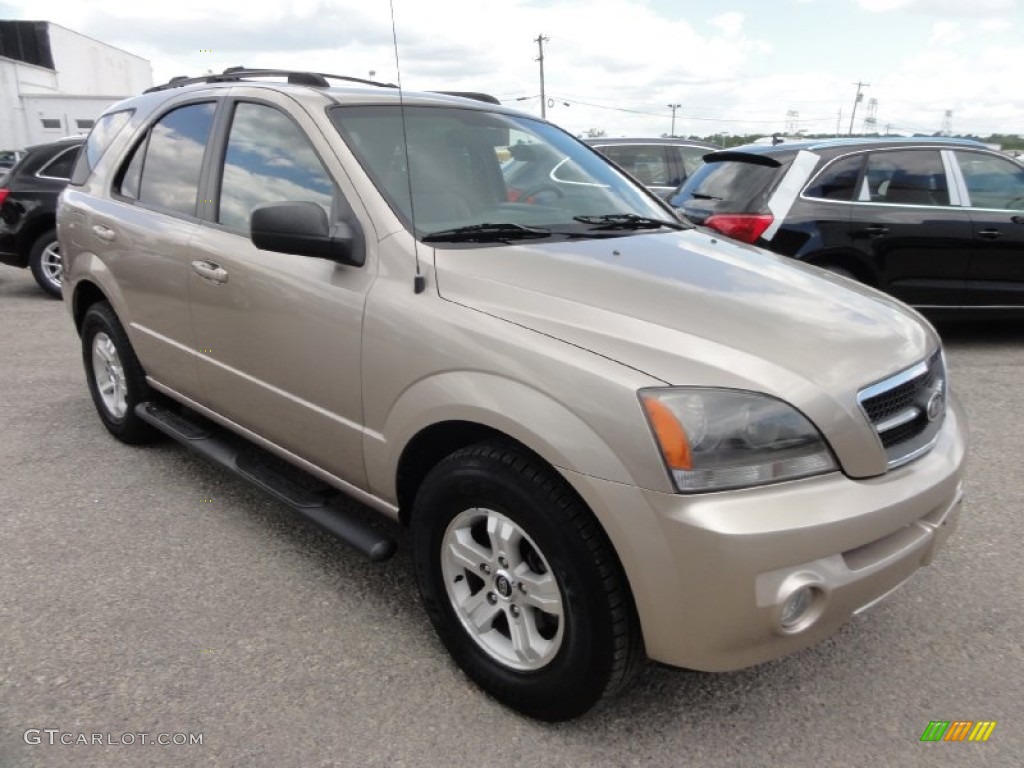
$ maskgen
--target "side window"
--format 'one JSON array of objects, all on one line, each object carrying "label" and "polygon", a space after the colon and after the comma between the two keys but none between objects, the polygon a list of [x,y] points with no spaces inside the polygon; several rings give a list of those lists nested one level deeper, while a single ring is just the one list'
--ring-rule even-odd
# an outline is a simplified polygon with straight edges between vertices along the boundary
[{"label": "side window", "polygon": [[66,180],[70,179],[71,173],[80,152],[81,146],[79,145],[68,148],[59,154],[38,172],[38,176],[57,179]]},{"label": "side window", "polygon": [[677,147],[681,159],[681,163],[685,173],[685,178],[679,180],[678,183],[682,183],[687,178],[693,174],[703,163],[703,156],[714,150],[709,148],[691,147]]},{"label": "side window", "polygon": [[604,154],[626,170],[644,185],[653,185],[666,186],[670,184],[671,172],[664,146],[623,145],[611,145],[600,149]]},{"label": "side window", "polygon": [[863,188],[860,194],[855,194],[855,188],[859,179],[864,155],[858,154],[837,160],[829,165],[813,179],[804,192],[805,197],[844,201],[849,201],[855,199],[867,200]]},{"label": "side window", "polygon": [[334,184],[314,151],[310,141],[297,125],[277,109],[263,105],[243,102],[236,105],[225,156],[217,221],[232,228],[248,232],[251,211],[260,204],[287,201],[307,201],[319,203],[330,216],[334,194]]},{"label": "side window", "polygon": [[950,202],[945,171],[938,150],[901,150],[897,151],[877,151],[869,155],[867,167],[868,192],[871,201],[907,205],[948,206]]},{"label": "side window", "polygon": [[1010,160],[987,154],[956,150],[955,155],[968,189],[971,206],[978,208],[1024,210],[1024,168]]},{"label": "side window", "polygon": [[79,154],[78,159],[71,176],[71,183],[77,185],[83,184],[107,148],[120,131],[124,128],[134,110],[123,110],[104,115],[95,122],[86,142],[84,150]]},{"label": "side window", "polygon": [[[194,216],[202,163],[215,112],[215,103],[209,102],[180,107],[166,114],[150,129],[147,141],[136,150],[125,176],[129,176],[136,163],[141,163],[141,178],[138,182],[138,200],[148,205],[178,213]],[[124,181],[120,189],[125,192]]]}]

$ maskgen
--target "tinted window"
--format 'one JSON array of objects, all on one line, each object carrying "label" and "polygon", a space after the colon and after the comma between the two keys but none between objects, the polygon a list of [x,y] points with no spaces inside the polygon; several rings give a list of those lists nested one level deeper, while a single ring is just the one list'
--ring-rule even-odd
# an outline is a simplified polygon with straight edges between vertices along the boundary
[{"label": "tinted window", "polygon": [[680,207],[695,197],[700,204],[707,202],[718,212],[754,212],[762,206],[774,181],[782,171],[779,166],[736,160],[711,161],[699,168],[671,199],[671,204]]},{"label": "tinted window", "polygon": [[112,141],[128,122],[133,110],[125,110],[104,115],[97,120],[90,133],[85,145],[85,151],[80,153],[79,160],[75,165],[71,180],[73,184],[83,184],[88,176]]},{"label": "tinted window", "polygon": [[625,169],[639,181],[646,185],[666,186],[670,184],[673,176],[669,162],[664,146],[626,145],[614,145],[601,148],[601,152]]},{"label": "tinted window", "polygon": [[218,221],[236,229],[248,231],[250,214],[254,207],[267,203],[286,201],[308,201],[320,204],[330,216],[334,186],[306,136],[288,117],[274,108],[250,103],[239,103],[235,110],[227,148],[220,197]]},{"label": "tinted window", "polygon": [[59,154],[38,172],[38,175],[47,177],[67,180],[70,179],[71,173],[80,152],[81,146],[77,145],[69,148]]},{"label": "tinted window", "polygon": [[945,206],[949,204],[949,195],[944,167],[937,150],[876,151],[869,155],[867,167],[867,181],[870,200],[880,202],[900,204]]},{"label": "tinted window", "polygon": [[63,127],[61,119],[46,118],[41,119],[42,127],[45,129],[60,129]]},{"label": "tinted window", "polygon": [[[676,150],[680,155],[683,168],[685,173],[685,177],[691,176],[703,163],[703,159],[704,155],[714,150],[711,149],[695,147],[677,147]],[[682,183],[682,178],[676,183]]]},{"label": "tinted window", "polygon": [[847,201],[854,199],[854,191],[858,181],[863,163],[863,155],[859,154],[854,156],[842,158],[828,165],[811,183],[806,189],[804,194],[809,197]]},{"label": "tinted window", "polygon": [[201,168],[206,145],[211,130],[215,106],[212,102],[185,106],[171,111],[152,127],[142,162],[142,171],[138,199],[142,202],[159,208],[194,216]]},{"label": "tinted window", "polygon": [[980,208],[1007,209],[1024,210],[1024,168],[1010,160],[987,154],[961,151],[957,151],[955,154],[968,189],[971,206]]}]

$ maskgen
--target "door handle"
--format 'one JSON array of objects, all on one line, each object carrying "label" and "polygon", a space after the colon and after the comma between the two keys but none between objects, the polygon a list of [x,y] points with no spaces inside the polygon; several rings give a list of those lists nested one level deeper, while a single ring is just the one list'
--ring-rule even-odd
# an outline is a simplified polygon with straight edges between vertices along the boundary
[{"label": "door handle", "polygon": [[1003,233],[998,229],[988,228],[986,229],[978,230],[977,234],[980,238],[988,240],[994,240],[1000,238]]},{"label": "door handle", "polygon": [[97,224],[92,226],[92,231],[97,238],[106,242],[112,242],[116,239],[116,235],[115,231],[103,225]]},{"label": "door handle", "polygon": [[869,237],[879,237],[889,233],[889,228],[883,225],[871,225],[860,230],[859,234],[865,234]]},{"label": "door handle", "polygon": [[1017,224],[1024,224],[1024,216],[1016,215],[1011,218],[1012,223]]},{"label": "door handle", "polygon": [[207,281],[219,284],[227,283],[228,275],[227,271],[218,265],[212,262],[204,260],[191,261],[191,267],[194,272]]}]

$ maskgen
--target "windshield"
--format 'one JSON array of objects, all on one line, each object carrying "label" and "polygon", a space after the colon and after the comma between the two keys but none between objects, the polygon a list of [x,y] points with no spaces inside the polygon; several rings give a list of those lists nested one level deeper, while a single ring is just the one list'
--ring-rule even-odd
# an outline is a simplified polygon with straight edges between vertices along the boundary
[{"label": "windshield", "polygon": [[680,228],[678,219],[595,152],[554,126],[527,117],[460,108],[405,106],[406,154],[401,109],[398,105],[381,106],[340,106],[331,110],[332,120],[361,164],[401,220],[416,236],[437,243],[467,241],[482,242],[546,236],[602,237],[628,235],[630,229]]}]

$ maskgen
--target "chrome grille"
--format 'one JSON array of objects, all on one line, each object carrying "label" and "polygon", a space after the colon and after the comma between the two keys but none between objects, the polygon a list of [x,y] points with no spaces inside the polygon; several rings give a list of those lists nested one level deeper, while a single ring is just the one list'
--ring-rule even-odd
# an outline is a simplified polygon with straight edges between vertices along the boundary
[{"label": "chrome grille", "polygon": [[944,419],[946,408],[946,376],[941,349],[926,360],[858,392],[858,400],[865,414],[873,426],[886,453],[889,468],[900,466],[927,452],[933,444]]}]

